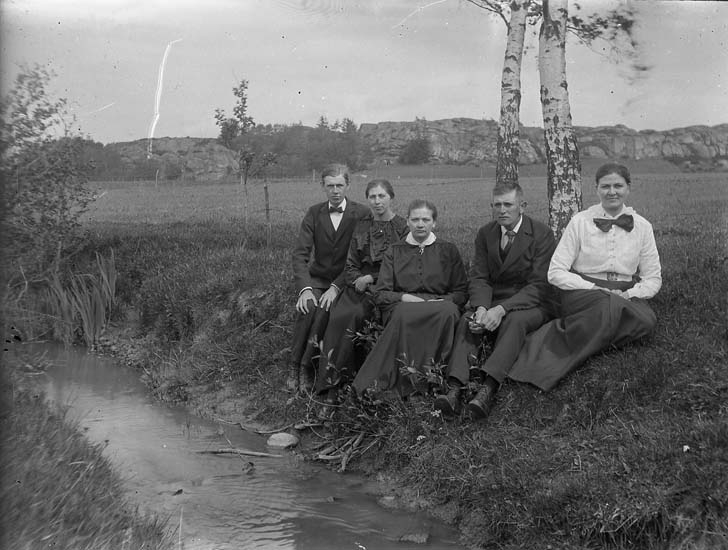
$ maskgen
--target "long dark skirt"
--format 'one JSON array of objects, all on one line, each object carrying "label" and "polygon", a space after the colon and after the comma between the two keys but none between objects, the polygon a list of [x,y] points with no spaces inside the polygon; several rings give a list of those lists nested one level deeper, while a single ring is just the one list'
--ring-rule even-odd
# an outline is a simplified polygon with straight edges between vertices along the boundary
[{"label": "long dark skirt", "polygon": [[352,340],[353,335],[363,327],[365,320],[372,317],[375,309],[371,294],[357,292],[352,286],[347,286],[333,305],[329,314],[328,324],[323,340],[316,381],[316,392],[321,392],[352,380],[358,371],[360,364],[360,356]]},{"label": "long dark skirt", "polygon": [[399,372],[401,366],[410,365],[420,366],[434,363],[447,362],[452,351],[455,330],[460,316],[459,308],[451,301],[430,301],[432,302],[399,303],[394,307],[382,333],[363,364],[352,385],[359,394],[376,381],[377,388],[383,390],[396,387],[400,379]]},{"label": "long dark skirt", "polygon": [[591,356],[611,346],[621,346],[650,334],[655,327],[656,316],[645,300],[636,299],[629,300],[602,290],[572,290],[562,292],[562,317],[550,321],[528,336],[513,367],[507,375],[512,379],[533,384],[544,390],[550,390],[564,377]]}]

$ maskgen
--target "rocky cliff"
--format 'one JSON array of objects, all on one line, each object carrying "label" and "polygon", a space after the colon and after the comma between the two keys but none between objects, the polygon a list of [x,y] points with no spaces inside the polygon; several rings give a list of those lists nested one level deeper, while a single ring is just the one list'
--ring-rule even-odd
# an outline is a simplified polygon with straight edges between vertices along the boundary
[{"label": "rocky cliff", "polygon": [[[664,131],[643,130],[637,131],[621,125],[597,127],[575,127],[582,158],[613,159],[664,159],[676,163],[684,170],[728,170],[728,123],[715,126],[694,126]],[[443,164],[496,164],[498,122],[463,118],[430,121],[364,123],[358,129],[360,141],[371,150],[373,162],[378,164],[395,162],[408,142],[419,136],[428,136],[432,152],[431,162]],[[149,153],[149,140],[110,144],[106,146],[117,153],[124,164],[144,173],[143,178],[151,179],[220,180],[236,172],[236,155],[214,139],[187,138],[155,138]],[[545,163],[542,128],[522,127],[521,132],[521,164]]]},{"label": "rocky cliff", "polygon": [[[723,167],[728,157],[728,123],[716,126],[694,126],[658,132],[652,130],[636,131],[621,125],[606,127],[575,127],[581,155],[585,158],[636,159],[658,158],[679,162],[701,163],[707,161]],[[359,131],[363,140],[370,145],[376,159],[395,161],[408,141],[420,135],[426,135],[430,141],[434,162],[466,164],[495,163],[496,157],[498,125],[497,121],[460,118],[433,121],[397,122],[384,122],[373,124],[362,124]],[[542,128],[523,127],[521,131],[521,164],[545,163]]]},{"label": "rocky cliff", "polygon": [[216,139],[206,138],[173,138],[166,137],[152,139],[151,152],[148,138],[131,142],[112,143],[107,146],[117,153],[125,165],[131,167],[148,167],[143,176],[147,179],[155,179],[155,174],[161,179],[183,179],[208,181],[223,179],[236,169],[236,155],[230,150],[218,143]]}]

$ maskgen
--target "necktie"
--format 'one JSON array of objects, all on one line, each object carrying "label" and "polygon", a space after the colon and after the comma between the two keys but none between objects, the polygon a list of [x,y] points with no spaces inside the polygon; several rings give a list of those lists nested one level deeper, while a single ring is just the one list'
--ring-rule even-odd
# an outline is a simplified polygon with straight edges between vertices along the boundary
[{"label": "necktie", "polygon": [[501,254],[502,258],[506,257],[511,246],[515,238],[516,234],[513,230],[507,230],[506,233],[507,240],[504,246],[503,246]]},{"label": "necktie", "polygon": [[622,228],[628,232],[632,231],[634,227],[634,220],[632,215],[626,214],[621,214],[617,219],[594,218],[595,225],[603,232],[607,232],[611,229],[612,225],[615,225]]},{"label": "necktie", "polygon": [[342,207],[338,206],[339,207],[329,206],[329,213],[343,213],[343,211]]}]

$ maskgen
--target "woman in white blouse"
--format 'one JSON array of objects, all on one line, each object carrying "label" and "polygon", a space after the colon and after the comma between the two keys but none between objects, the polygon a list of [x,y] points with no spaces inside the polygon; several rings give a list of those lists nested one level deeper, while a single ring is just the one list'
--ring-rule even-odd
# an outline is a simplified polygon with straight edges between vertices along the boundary
[{"label": "woman in white blouse", "polygon": [[630,192],[631,179],[627,167],[610,162],[600,167],[596,174],[596,188],[600,203],[576,214],[566,228],[552,258],[548,273],[549,282],[561,290],[561,317],[544,325],[528,337],[509,376],[513,379],[531,383],[545,390],[551,389],[558,381],[591,356],[611,346],[620,346],[650,334],[656,325],[655,314],[645,300],[653,297],[661,287],[661,266],[651,224],[624,203]]}]

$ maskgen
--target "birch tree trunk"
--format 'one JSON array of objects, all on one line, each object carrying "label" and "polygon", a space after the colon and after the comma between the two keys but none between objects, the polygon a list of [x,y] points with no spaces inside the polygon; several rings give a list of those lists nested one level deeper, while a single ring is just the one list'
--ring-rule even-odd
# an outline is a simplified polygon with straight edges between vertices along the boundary
[{"label": "birch tree trunk", "polygon": [[496,184],[513,184],[518,183],[518,175],[520,148],[519,135],[521,94],[521,70],[527,17],[527,7],[530,0],[513,0],[509,1],[510,17],[508,24],[507,40],[502,75],[500,120],[497,147]]},{"label": "birch tree trunk", "polygon": [[549,224],[558,240],[572,216],[580,210],[582,203],[581,180],[581,168],[578,147],[572,124],[566,76],[565,48],[566,44],[566,24],[568,13],[567,0],[543,0],[543,20],[539,36],[539,48],[540,96],[542,107],[547,165],[547,191],[549,206]]}]

